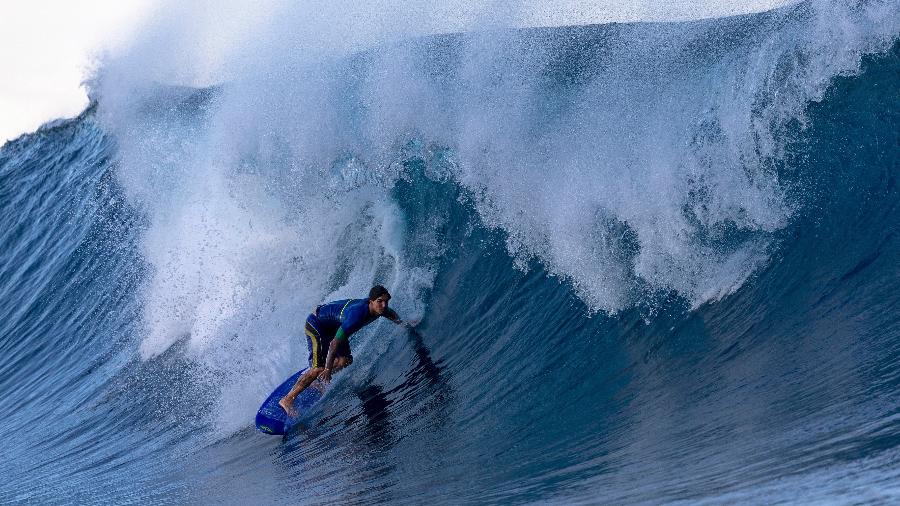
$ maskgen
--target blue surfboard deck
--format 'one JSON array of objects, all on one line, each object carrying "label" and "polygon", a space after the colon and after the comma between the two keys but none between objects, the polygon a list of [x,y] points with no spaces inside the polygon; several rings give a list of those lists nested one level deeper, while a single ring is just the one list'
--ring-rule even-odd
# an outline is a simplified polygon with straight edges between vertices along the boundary
[{"label": "blue surfboard deck", "polygon": [[[270,394],[260,408],[256,416],[256,428],[261,432],[274,435],[285,435],[298,420],[290,418],[278,403],[291,389],[298,379],[309,368],[304,368],[296,373],[286,380]],[[317,380],[302,392],[295,401],[293,407],[298,412],[298,416],[308,409],[322,397],[322,393],[317,386]]]}]

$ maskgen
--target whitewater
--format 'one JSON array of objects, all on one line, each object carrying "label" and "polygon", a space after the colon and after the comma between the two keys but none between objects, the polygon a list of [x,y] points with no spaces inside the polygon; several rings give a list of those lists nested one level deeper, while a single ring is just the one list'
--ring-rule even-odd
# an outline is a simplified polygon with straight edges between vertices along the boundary
[{"label": "whitewater", "polygon": [[[893,503],[900,500],[900,188],[900,3],[814,0],[744,9],[697,5],[566,4],[561,12],[539,2],[352,4],[343,2],[186,4],[159,10],[125,50],[100,56],[88,82],[92,103],[79,117],[54,122],[1,146],[0,168],[0,503],[374,504]],[[320,302],[363,296],[374,283],[389,287],[392,307],[406,320],[421,320],[416,334],[382,321],[353,336],[354,365],[337,375],[325,398],[284,438],[264,435],[252,427],[258,406],[279,383],[306,364],[305,317]],[[596,13],[572,23],[565,10]]]}]

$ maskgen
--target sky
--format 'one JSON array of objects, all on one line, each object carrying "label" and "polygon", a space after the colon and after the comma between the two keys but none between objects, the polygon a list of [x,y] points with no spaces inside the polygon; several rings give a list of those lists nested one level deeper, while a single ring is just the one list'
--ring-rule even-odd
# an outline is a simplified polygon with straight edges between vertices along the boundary
[{"label": "sky", "polygon": [[[93,57],[100,51],[116,51],[130,42],[142,21],[155,14],[165,0],[5,0],[0,8],[0,65],[4,66],[0,78],[0,145],[51,120],[76,116],[86,107],[88,100],[82,82],[88,74]],[[518,11],[514,24],[527,26],[599,23],[614,21],[657,20],[684,20],[765,10],[793,0],[555,0],[551,2],[536,0],[508,0]],[[210,0],[195,0],[196,8],[207,14],[214,11],[217,30],[223,29],[220,21],[229,17],[217,10],[227,10],[228,2],[221,3]],[[245,11],[254,4],[231,1],[233,11]],[[450,6],[479,4],[476,0],[469,2],[442,2]],[[378,1],[371,1],[360,9],[377,9]],[[236,16],[231,21],[240,22],[245,16]],[[461,27],[448,26],[452,31]]]},{"label": "sky", "polygon": [[115,49],[125,43],[140,21],[152,12],[154,0],[80,0],[76,2],[68,0],[11,0],[3,2],[0,11],[0,63],[4,68],[0,78],[0,145],[24,133],[34,131],[42,124],[53,119],[74,116],[80,113],[88,103],[85,89],[80,85],[96,51]]}]

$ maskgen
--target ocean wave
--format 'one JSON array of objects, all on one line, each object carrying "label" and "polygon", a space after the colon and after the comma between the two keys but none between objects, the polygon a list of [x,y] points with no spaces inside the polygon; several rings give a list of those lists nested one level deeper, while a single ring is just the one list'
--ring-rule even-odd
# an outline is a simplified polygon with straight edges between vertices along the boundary
[{"label": "ocean wave", "polygon": [[[159,85],[160,72],[182,66],[184,54],[144,52],[160,37],[159,25],[128,53],[107,62],[91,85],[97,105],[82,116],[5,145],[0,154],[2,206],[0,406],[12,414],[0,427],[23,437],[7,444],[0,498],[15,501],[187,501],[596,502],[776,500],[801,485],[810,500],[844,500],[846,493],[821,483],[832,479],[887,500],[897,493],[886,484],[896,447],[893,392],[898,376],[896,149],[897,6],[887,3],[803,2],[763,14],[684,23],[624,24],[515,30],[488,23],[459,34],[346,41],[362,51],[336,54],[307,44],[319,31],[236,50],[226,62],[229,80],[208,89]],[[418,335],[380,324],[353,338],[355,361],[296,431],[280,442],[252,432],[252,415],[270,390],[304,362],[301,322],[311,307],[326,300],[362,296],[373,282],[387,285],[402,316],[423,321]]]}]

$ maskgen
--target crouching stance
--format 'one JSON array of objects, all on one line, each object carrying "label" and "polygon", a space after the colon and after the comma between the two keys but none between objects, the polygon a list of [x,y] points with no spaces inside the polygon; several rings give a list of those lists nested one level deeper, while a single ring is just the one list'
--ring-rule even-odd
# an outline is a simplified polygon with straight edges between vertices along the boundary
[{"label": "crouching stance", "polygon": [[391,296],[385,287],[377,285],[370,290],[368,299],[350,299],[331,302],[319,306],[306,319],[305,332],[309,349],[309,370],[300,377],[290,392],[279,401],[279,405],[292,417],[296,416],[293,404],[297,396],[317,378],[326,384],[330,382],[332,374],[351,364],[353,360],[349,344],[349,337],[364,326],[383,316],[398,324],[403,323],[395,311],[387,307]]}]

